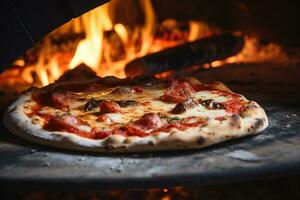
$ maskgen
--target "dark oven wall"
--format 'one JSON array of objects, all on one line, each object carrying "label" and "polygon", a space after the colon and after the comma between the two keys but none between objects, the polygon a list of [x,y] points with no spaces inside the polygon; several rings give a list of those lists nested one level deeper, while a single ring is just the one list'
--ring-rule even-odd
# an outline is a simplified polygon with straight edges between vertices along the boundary
[{"label": "dark oven wall", "polygon": [[178,19],[201,19],[206,21],[210,24],[231,31],[241,30],[247,34],[258,36],[269,41],[276,42],[291,46],[300,46],[299,36],[300,32],[298,27],[300,15],[299,8],[299,1],[280,1],[264,0],[260,1],[242,0],[225,0],[221,1],[211,0],[153,0],[153,3],[158,15],[158,20],[162,20],[167,18],[174,17]]}]

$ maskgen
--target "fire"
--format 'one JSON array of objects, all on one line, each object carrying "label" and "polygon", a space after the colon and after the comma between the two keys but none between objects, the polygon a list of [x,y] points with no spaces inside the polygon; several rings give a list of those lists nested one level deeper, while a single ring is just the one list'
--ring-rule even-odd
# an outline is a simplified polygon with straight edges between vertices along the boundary
[{"label": "fire", "polygon": [[[140,25],[131,26],[114,21],[114,15],[117,4],[111,2],[97,8],[69,22],[53,32],[42,41],[41,49],[39,49],[36,61],[27,63],[22,59],[18,59],[14,64],[21,67],[11,69],[11,72],[3,73],[0,76],[1,81],[9,84],[20,83],[26,83],[29,85],[44,86],[55,81],[66,71],[74,68],[82,63],[92,68],[100,76],[115,76],[121,78],[126,77],[124,70],[124,66],[130,61],[135,58],[186,42],[193,41],[210,35],[215,31],[205,23],[200,21],[190,21],[186,23],[189,27],[187,36],[185,30],[180,30],[180,23],[173,19],[168,19],[161,22],[158,22],[151,0],[138,0],[144,15],[144,24]],[[269,44],[262,47],[257,38],[245,37],[245,48],[237,55],[224,60],[220,60],[205,64],[201,68],[220,67],[227,63],[254,62],[262,62],[275,60],[285,62],[289,59],[279,46],[274,44]],[[78,36],[84,35],[71,43],[71,47],[57,47],[52,40],[55,35],[66,35],[66,34]],[[175,72],[169,71],[157,75],[157,77],[168,77]],[[19,75],[12,75],[17,73]]]},{"label": "fire", "polygon": [[[86,64],[95,70],[99,76],[113,75],[122,78],[126,77],[123,69],[124,65],[131,59],[134,59],[135,57],[142,56],[148,53],[153,39],[155,27],[155,14],[150,0],[141,0],[140,2],[145,15],[145,24],[141,27],[137,27],[131,32],[136,33],[140,33],[142,42],[139,52],[135,45],[136,41],[131,41],[129,38],[129,32],[125,25],[120,23],[114,24],[111,16],[110,16],[108,11],[113,9],[114,4],[110,3],[95,9],[85,14],[81,17],[84,25],[84,29],[87,37],[79,43],[74,56],[69,65],[69,69],[72,69],[82,63]],[[109,46],[111,45],[104,42],[105,38],[105,32],[112,31],[120,38],[123,47],[125,47],[125,57],[121,60],[113,61],[109,54],[113,49]]]},{"label": "fire", "polygon": [[149,51],[153,38],[153,36],[155,28],[155,23],[156,19],[154,10],[151,3],[151,0],[142,0],[141,2],[143,6],[143,8],[145,15],[145,24],[143,28],[142,29],[142,45],[141,49],[139,53],[139,56],[143,56],[144,55]]},{"label": "fire", "polygon": [[119,23],[115,25],[114,28],[115,32],[119,35],[121,39],[124,44],[128,43],[128,33],[124,25],[120,23]]},{"label": "fire", "polygon": [[53,80],[51,81],[53,81],[57,80],[60,76],[61,75],[60,68],[56,59],[53,58],[49,63],[50,67],[49,66],[50,73],[52,74]]},{"label": "fire", "polygon": [[200,36],[208,35],[208,32],[209,34],[211,30],[210,29],[208,25],[202,22],[196,21],[190,21],[190,31],[189,35],[188,40],[191,42],[199,38],[199,36],[202,37]]},{"label": "fire", "polygon": [[83,15],[82,18],[84,29],[86,34],[86,38],[79,43],[74,56],[71,61],[69,65],[69,69],[73,69],[80,64],[83,63],[89,66],[95,70],[97,69],[101,62],[102,57],[103,41],[103,34],[105,30],[112,30],[112,24],[110,19],[108,15],[108,4],[97,8]]}]

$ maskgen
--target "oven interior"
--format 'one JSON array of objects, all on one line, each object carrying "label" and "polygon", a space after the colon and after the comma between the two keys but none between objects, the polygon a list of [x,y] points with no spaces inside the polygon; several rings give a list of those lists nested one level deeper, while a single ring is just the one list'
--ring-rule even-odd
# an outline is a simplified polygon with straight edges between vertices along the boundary
[{"label": "oven interior", "polygon": [[[126,78],[125,68],[130,61],[170,48],[211,37],[215,35],[230,34],[243,38],[243,47],[235,54],[228,57],[186,67],[179,70],[171,68],[163,72],[155,73],[156,77],[175,77],[192,74],[205,82],[222,81],[233,89],[258,102],[265,108],[270,119],[270,127],[261,135],[237,140],[198,151],[120,155],[103,155],[85,154],[56,150],[29,143],[14,137],[0,124],[0,153],[5,159],[1,163],[0,185],[10,190],[17,187],[35,189],[33,193],[20,194],[30,198],[44,199],[59,198],[54,195],[73,195],[59,192],[53,193],[40,193],[35,191],[54,188],[57,192],[61,189],[71,190],[76,188],[88,190],[124,189],[97,193],[82,192],[83,199],[119,198],[128,199],[196,199],[202,195],[213,198],[213,186],[194,187],[201,185],[228,184],[215,187],[223,196],[240,186],[227,183],[256,179],[269,178],[298,173],[300,162],[298,151],[300,124],[299,119],[300,111],[299,102],[300,98],[299,85],[299,31],[296,24],[299,17],[297,3],[291,2],[276,2],[268,0],[257,2],[242,0],[211,1],[205,0],[198,1],[194,0],[112,0],[111,2],[96,8],[70,21],[53,31],[18,58],[0,74],[0,108],[2,113],[19,93],[33,86],[40,87],[50,84],[68,73],[67,77],[72,78],[72,74],[79,74],[88,69],[96,72],[98,76],[116,76],[120,78]],[[282,180],[299,186],[299,181],[296,177]],[[272,184],[279,188],[277,182],[259,182],[263,189],[265,184]],[[154,189],[127,190],[131,188],[160,188]],[[244,183],[245,188],[250,187],[251,191],[260,191]]]}]

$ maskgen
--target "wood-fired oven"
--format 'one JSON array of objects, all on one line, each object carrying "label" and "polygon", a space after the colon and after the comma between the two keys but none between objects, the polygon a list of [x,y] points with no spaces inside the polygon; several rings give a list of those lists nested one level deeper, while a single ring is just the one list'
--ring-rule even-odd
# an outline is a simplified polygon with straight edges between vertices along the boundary
[{"label": "wood-fired oven", "polygon": [[[234,141],[197,151],[116,155],[104,155],[61,151],[32,144],[14,137],[0,124],[0,187],[10,189],[34,189],[75,190],[80,189],[95,190],[102,189],[162,188],[178,186],[170,191],[180,194],[178,199],[189,199],[191,190],[182,188],[182,186],[213,184],[274,177],[299,172],[300,162],[299,146],[300,122],[300,96],[299,87],[300,65],[299,32],[298,28],[299,8],[296,2],[231,0],[218,1],[194,0],[112,0],[108,3],[104,0],[82,1],[70,0],[58,1],[16,0],[0,2],[0,70],[0,108],[2,113],[13,99],[21,92],[33,86],[41,87],[54,82],[63,75],[72,79],[72,73],[80,74],[87,69],[95,71],[100,76],[116,76],[122,78],[129,76],[153,74],[158,77],[193,75],[204,81],[221,81],[248,97],[257,101],[265,108],[270,120],[270,126],[263,134]],[[149,194],[169,194],[167,189],[147,190],[148,198],[172,199],[165,195],[157,196]],[[120,193],[114,191],[117,198]]]}]

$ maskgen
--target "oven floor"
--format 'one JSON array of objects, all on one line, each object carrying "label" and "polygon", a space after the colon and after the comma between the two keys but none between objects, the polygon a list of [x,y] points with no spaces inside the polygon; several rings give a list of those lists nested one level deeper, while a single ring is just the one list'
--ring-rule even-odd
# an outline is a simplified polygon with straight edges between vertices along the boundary
[{"label": "oven floor", "polygon": [[[270,123],[269,127],[260,135],[243,138],[199,150],[175,152],[128,154],[119,155],[115,154],[93,154],[59,150],[30,143],[17,138],[9,133],[1,123],[0,132],[0,188],[19,188],[24,189],[39,188],[74,189],[78,188],[83,189],[99,188],[103,189],[118,188],[140,188],[185,185],[201,185],[223,183],[254,179],[261,179],[293,174],[300,172],[300,155],[299,151],[300,137],[300,92],[298,88],[298,82],[294,80],[287,82],[270,81],[271,77],[260,81],[254,80],[244,75],[242,81],[229,80],[227,75],[224,79],[218,78],[217,80],[224,81],[235,91],[243,94],[249,99],[257,101],[266,111],[269,117]],[[199,75],[207,78],[206,73],[211,75],[216,72],[206,72]]]}]

